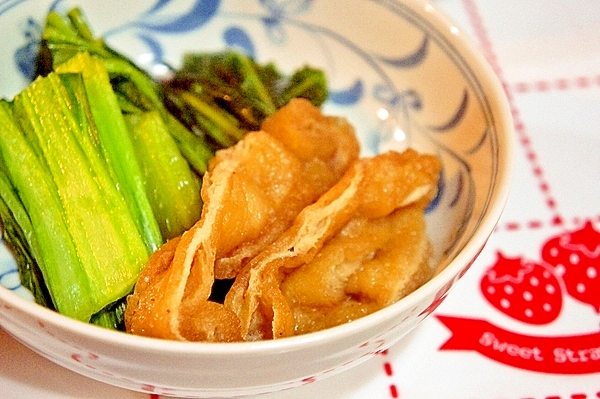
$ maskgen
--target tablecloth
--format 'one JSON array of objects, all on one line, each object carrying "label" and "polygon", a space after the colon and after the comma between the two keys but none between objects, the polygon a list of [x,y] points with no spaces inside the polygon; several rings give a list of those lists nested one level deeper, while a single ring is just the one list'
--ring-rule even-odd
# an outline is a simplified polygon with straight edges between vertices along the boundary
[{"label": "tablecloth", "polygon": [[[432,4],[444,12],[478,45],[504,85],[513,116],[517,138],[515,175],[506,210],[480,257],[434,313],[402,341],[363,364],[341,374],[293,390],[262,396],[266,399],[343,398],[419,399],[436,398],[519,399],[600,399],[600,156],[600,2],[589,0],[547,0],[531,2],[512,0],[433,0]],[[158,395],[125,391],[74,374],[33,353],[0,330],[0,398],[80,398],[159,399]]]}]

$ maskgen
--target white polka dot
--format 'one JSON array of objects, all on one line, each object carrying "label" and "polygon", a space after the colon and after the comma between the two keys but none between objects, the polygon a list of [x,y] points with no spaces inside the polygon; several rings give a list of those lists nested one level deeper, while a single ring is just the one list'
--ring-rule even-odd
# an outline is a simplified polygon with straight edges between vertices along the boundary
[{"label": "white polka dot", "polygon": [[552,247],[549,252],[552,257],[556,257],[559,253],[559,251],[556,247]]},{"label": "white polka dot", "polygon": [[556,274],[560,276],[564,275],[564,274],[566,270],[563,264],[557,264],[554,269]]},{"label": "white polka dot", "polygon": [[584,293],[586,291],[586,287],[585,284],[581,283],[578,283],[576,287],[576,291],[579,293]]},{"label": "white polka dot", "polygon": [[544,303],[543,308],[546,312],[550,312],[552,310],[552,306],[550,304],[546,303]]},{"label": "white polka dot", "polygon": [[553,285],[549,284],[548,283],[545,287],[546,292],[550,294],[554,294],[556,291],[555,287]]},{"label": "white polka dot", "polygon": [[508,309],[510,306],[510,301],[508,299],[504,298],[500,301],[501,308]]},{"label": "white polka dot", "polygon": [[530,318],[533,316],[533,312],[532,310],[528,308],[528,309],[525,310],[525,315]]},{"label": "white polka dot", "polygon": [[527,301],[531,301],[533,299],[533,295],[528,291],[527,291],[523,293],[523,298]]},{"label": "white polka dot", "polygon": [[591,266],[586,269],[586,274],[588,278],[593,279],[597,277],[597,270],[593,267]]},{"label": "white polka dot", "polygon": [[572,265],[576,265],[579,264],[580,260],[578,254],[572,253],[569,257],[569,261]]},{"label": "white polka dot", "polygon": [[535,287],[539,285],[539,280],[535,277],[531,277],[530,280],[530,284]]},{"label": "white polka dot", "polygon": [[549,279],[551,277],[551,273],[547,270],[544,270],[542,274],[545,279]]},{"label": "white polka dot", "polygon": [[504,292],[509,295],[513,294],[514,293],[514,289],[510,284],[509,286],[508,284],[504,286]]},{"label": "white polka dot", "polygon": [[494,294],[496,291],[496,290],[493,286],[489,286],[486,291],[490,294]]}]

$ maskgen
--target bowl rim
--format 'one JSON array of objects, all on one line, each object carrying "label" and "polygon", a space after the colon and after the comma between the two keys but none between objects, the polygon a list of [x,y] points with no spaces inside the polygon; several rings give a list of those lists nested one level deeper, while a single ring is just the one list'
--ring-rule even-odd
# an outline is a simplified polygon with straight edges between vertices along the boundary
[{"label": "bowl rim", "polygon": [[512,176],[515,138],[510,107],[501,82],[491,66],[469,36],[456,26],[449,17],[425,0],[399,0],[444,36],[468,62],[481,85],[494,95],[492,107],[496,125],[495,133],[499,140],[498,151],[499,155],[495,183],[485,209],[472,235],[441,272],[401,300],[382,309],[346,324],[307,334],[279,339],[250,342],[218,343],[204,342],[185,342],[138,336],[111,330],[70,318],[32,302],[26,300],[3,286],[0,286],[0,303],[6,303],[5,307],[18,309],[35,317],[41,323],[89,337],[99,342],[130,349],[139,349],[148,352],[163,352],[195,356],[199,355],[216,356],[240,355],[255,356],[266,353],[289,352],[314,343],[325,344],[352,336],[361,331],[366,331],[373,325],[383,323],[402,309],[410,309],[420,304],[429,296],[441,290],[475,260],[496,227],[508,198]]}]

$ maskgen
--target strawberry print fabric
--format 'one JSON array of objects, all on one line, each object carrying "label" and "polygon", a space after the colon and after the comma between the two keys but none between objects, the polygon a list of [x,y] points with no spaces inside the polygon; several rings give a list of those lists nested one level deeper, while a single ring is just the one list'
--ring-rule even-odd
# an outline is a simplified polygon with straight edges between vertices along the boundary
[{"label": "strawberry print fabric", "polygon": [[[426,321],[399,343],[357,367],[338,375],[278,394],[264,395],[261,399],[341,398],[410,399],[600,399],[600,184],[600,32],[600,2],[583,0],[531,2],[512,0],[432,0],[433,5],[449,15],[483,52],[504,86],[512,110],[517,138],[515,177],[507,207],[496,229],[480,256],[454,288],[440,297],[429,309],[432,313]],[[88,398],[163,399],[151,393],[135,393],[108,386],[71,373],[34,354],[0,330],[0,397]]]},{"label": "strawberry print fabric", "polygon": [[562,297],[561,286],[555,273],[548,267],[542,264],[526,260],[520,257],[508,258],[499,252],[493,266],[488,269],[481,281],[480,287],[483,295],[494,307],[508,316],[525,323],[536,324],[546,324],[556,320],[562,308]]},{"label": "strawberry print fabric", "polygon": [[600,314],[600,233],[593,226],[592,221],[587,221],[583,228],[553,237],[544,244],[541,255],[543,260],[552,266],[553,270],[563,281],[566,293],[582,303],[592,306],[596,312]]}]

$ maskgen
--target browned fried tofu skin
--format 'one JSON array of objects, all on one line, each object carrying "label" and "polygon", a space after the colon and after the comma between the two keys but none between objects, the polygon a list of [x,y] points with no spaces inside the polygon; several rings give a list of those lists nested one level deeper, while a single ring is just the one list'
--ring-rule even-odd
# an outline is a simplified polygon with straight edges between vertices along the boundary
[{"label": "browned fried tofu skin", "polygon": [[[435,194],[441,165],[436,157],[411,150],[381,154],[372,158],[358,159],[359,146],[352,127],[343,119],[325,116],[306,100],[295,100],[265,121],[262,131],[249,133],[235,146],[218,152],[203,179],[202,196],[204,203],[201,218],[189,231],[165,244],[150,259],[129,299],[125,317],[127,331],[134,334],[177,340],[225,342],[279,338],[315,331],[351,321],[397,301],[431,278],[430,245],[426,234],[424,210]],[[234,279],[223,305],[210,299],[215,279]]]},{"label": "browned fried tofu skin", "polygon": [[254,340],[285,337],[318,330],[353,320],[395,302],[425,282],[432,275],[432,269],[428,262],[430,250],[425,230],[424,209],[435,195],[437,178],[440,168],[437,158],[408,150],[403,153],[392,152],[357,161],[338,183],[314,204],[307,207],[298,215],[292,227],[248,263],[238,276],[224,303],[237,314],[241,322],[241,333],[245,340]]}]

